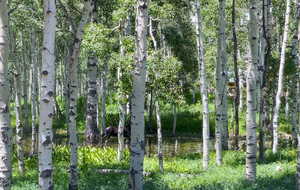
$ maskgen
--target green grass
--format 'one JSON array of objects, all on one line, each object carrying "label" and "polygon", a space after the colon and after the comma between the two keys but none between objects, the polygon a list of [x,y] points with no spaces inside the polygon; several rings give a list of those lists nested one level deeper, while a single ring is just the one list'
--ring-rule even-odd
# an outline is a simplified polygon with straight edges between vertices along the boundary
[{"label": "green grass", "polygon": [[[144,167],[146,171],[153,172],[153,174],[145,178],[145,189],[154,190],[152,189],[163,190],[193,190],[195,189],[212,190],[282,190],[295,189],[295,179],[294,179],[296,164],[295,162],[296,154],[295,150],[284,150],[279,153],[274,155],[269,151],[266,152],[266,158],[265,162],[259,163],[257,169],[257,181],[253,184],[245,181],[244,175],[245,153],[229,151],[224,153],[224,165],[220,167],[216,166],[214,160],[215,156],[213,152],[210,156],[211,160],[208,171],[203,170],[201,164],[201,155],[195,153],[191,154],[178,155],[174,157],[169,157],[164,159],[165,172],[160,174],[157,159],[153,157],[145,159]],[[127,189],[128,185],[128,176],[119,174],[105,175],[98,174],[96,170],[102,168],[108,168],[129,169],[129,153],[126,152],[125,160],[121,162],[116,162],[116,151],[110,148],[103,149],[99,148],[80,147],[79,151],[79,167],[80,173],[79,184],[80,190],[104,190]],[[59,146],[55,148],[54,158],[55,168],[54,173],[55,189],[60,190],[68,189],[68,167],[69,153],[66,147]],[[15,169],[13,176],[13,190],[33,190],[38,189],[37,180],[38,182],[37,162],[37,158],[31,158],[26,160],[26,166],[27,170],[25,176],[21,176]]]}]

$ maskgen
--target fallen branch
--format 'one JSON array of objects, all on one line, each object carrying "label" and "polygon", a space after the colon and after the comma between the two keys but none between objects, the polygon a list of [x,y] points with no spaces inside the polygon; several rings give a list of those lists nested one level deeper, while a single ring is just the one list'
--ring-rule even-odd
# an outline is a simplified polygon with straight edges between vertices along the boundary
[{"label": "fallen branch", "polygon": [[[97,172],[101,174],[127,174],[125,175],[129,174],[129,170],[112,169],[98,169]],[[196,174],[180,173],[175,173],[169,172],[164,174],[174,174],[178,176],[179,177],[194,177],[201,176],[201,174]],[[144,170],[143,175],[146,177],[154,174],[154,172],[145,172]]]},{"label": "fallen branch", "polygon": [[[112,169],[100,169],[96,171],[99,173],[102,174],[129,174],[129,170]],[[149,176],[153,174],[154,173],[148,172],[143,172],[144,177],[145,176]]]}]

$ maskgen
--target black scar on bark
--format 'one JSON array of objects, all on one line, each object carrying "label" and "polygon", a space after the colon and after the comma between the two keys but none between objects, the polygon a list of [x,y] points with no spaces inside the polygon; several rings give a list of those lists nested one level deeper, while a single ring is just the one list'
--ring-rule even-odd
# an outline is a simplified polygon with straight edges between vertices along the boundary
[{"label": "black scar on bark", "polygon": [[45,71],[42,71],[43,76],[44,75],[48,75],[48,71],[47,70],[43,70]]},{"label": "black scar on bark", "polygon": [[41,178],[47,178],[51,176],[52,174],[52,169],[45,169],[47,170],[43,170],[40,175]]},{"label": "black scar on bark", "polygon": [[43,142],[41,143],[46,146],[50,144],[51,144],[51,137],[50,136],[46,136],[46,140]]}]

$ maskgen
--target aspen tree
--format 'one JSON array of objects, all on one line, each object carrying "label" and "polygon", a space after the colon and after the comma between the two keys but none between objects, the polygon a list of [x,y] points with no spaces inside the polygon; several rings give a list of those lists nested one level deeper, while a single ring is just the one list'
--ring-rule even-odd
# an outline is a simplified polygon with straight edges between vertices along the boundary
[{"label": "aspen tree", "polygon": [[54,96],[55,68],[55,33],[57,20],[56,19],[56,7],[55,0],[44,0],[44,24],[43,39],[42,60],[41,81],[40,88],[41,86],[40,97],[40,113],[39,124],[40,122],[39,131],[39,145],[38,149],[39,163],[39,188],[42,190],[49,190],[53,189],[53,178],[52,174],[53,170],[52,155],[52,143],[53,139],[52,128],[52,122],[54,114]]},{"label": "aspen tree", "polygon": [[258,35],[257,0],[250,0],[250,9],[249,36],[251,59],[248,66],[247,77],[247,101],[246,124],[246,179],[250,181],[255,181],[256,177],[256,153],[257,151],[256,144],[256,96],[257,66],[259,61],[258,48]]},{"label": "aspen tree", "polygon": [[7,0],[1,0],[0,3],[0,85],[0,135],[0,169],[1,167],[0,174],[0,189],[5,190],[9,190],[11,187],[12,166],[11,165],[11,130],[10,126],[9,105],[9,83],[7,74],[7,70],[8,62],[7,63],[9,43],[8,38],[8,27]]},{"label": "aspen tree", "polygon": [[143,167],[145,142],[144,133],[145,126],[144,115],[145,89],[146,72],[147,50],[147,39],[148,11],[148,0],[137,0],[136,3],[137,3],[136,7],[137,11],[136,18],[136,43],[135,62],[133,74],[133,91],[131,101],[132,106],[131,127],[131,141],[130,145],[131,155],[130,180],[130,189],[135,190],[143,190]]},{"label": "aspen tree", "polygon": [[278,78],[278,82],[276,95],[274,111],[273,116],[273,147],[272,149],[275,154],[278,150],[278,136],[279,118],[281,101],[281,97],[283,92],[283,83],[284,75],[285,57],[285,53],[287,44],[288,36],[289,26],[290,8],[291,10],[290,3],[291,5],[290,0],[286,0],[286,6],[285,21],[283,35],[282,45],[281,50],[280,61]]}]

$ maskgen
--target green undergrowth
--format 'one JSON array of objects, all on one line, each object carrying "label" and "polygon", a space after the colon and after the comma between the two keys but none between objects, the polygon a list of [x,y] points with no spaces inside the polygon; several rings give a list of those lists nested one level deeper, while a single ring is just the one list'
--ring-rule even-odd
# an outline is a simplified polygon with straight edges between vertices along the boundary
[{"label": "green undergrowth", "polygon": [[[203,171],[202,164],[201,155],[196,153],[192,154],[185,154],[164,158],[164,173],[160,173],[159,170],[157,158],[153,157],[145,157],[144,167],[147,172],[151,172],[150,176],[145,177],[145,189],[154,190],[193,190],[195,189],[204,190],[282,190],[295,189],[295,171],[296,165],[295,161],[296,155],[296,151],[287,149],[273,155],[271,151],[266,151],[266,158],[264,162],[259,162],[257,169],[257,181],[254,183],[250,183],[244,180],[245,160],[245,152],[239,152],[227,151],[223,153],[223,166],[216,166],[214,160],[216,155],[212,152],[210,156],[211,160],[208,171]],[[84,190],[105,190],[128,189],[128,176],[123,174],[107,174],[105,175],[97,173],[97,170],[102,168],[113,169],[129,169],[129,154],[126,150],[124,161],[118,162],[116,159],[116,150],[109,148],[80,147],[78,151],[79,155],[79,189]],[[39,188],[37,184],[38,178],[37,157],[26,158],[26,173],[22,177],[16,170],[16,160],[14,160],[13,186],[12,190],[35,190]],[[54,165],[54,174],[55,190],[61,190],[68,189],[68,174],[69,152],[65,146],[57,146],[53,155]]]}]

